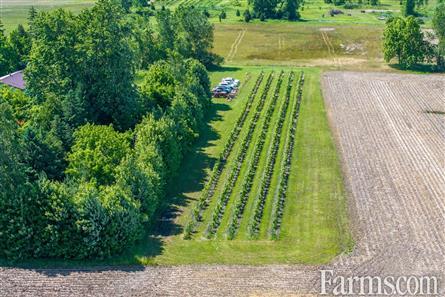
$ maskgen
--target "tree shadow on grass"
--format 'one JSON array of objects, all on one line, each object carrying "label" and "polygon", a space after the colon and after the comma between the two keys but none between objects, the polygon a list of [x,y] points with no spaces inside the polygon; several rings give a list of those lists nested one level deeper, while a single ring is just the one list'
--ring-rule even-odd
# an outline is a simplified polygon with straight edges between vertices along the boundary
[{"label": "tree shadow on grass", "polygon": [[418,73],[426,74],[431,73],[443,73],[444,71],[439,70],[436,65],[432,64],[423,64],[415,65],[409,68],[403,68],[401,65],[397,64],[389,64],[390,67],[397,70],[402,71],[410,71]]},{"label": "tree shadow on grass", "polygon": [[233,66],[221,66],[213,65],[215,66],[211,66],[208,70],[212,72],[222,72],[220,73],[229,72],[235,72],[241,70],[241,68]]},{"label": "tree shadow on grass", "polygon": [[183,232],[183,227],[174,222],[178,216],[182,214],[184,208],[191,203],[195,200],[191,198],[186,194],[199,192],[203,189],[207,175],[207,169],[212,168],[217,158],[210,157],[206,152],[206,148],[215,145],[211,143],[221,137],[211,126],[212,122],[219,121],[223,121],[220,112],[231,110],[231,108],[228,104],[222,103],[214,103],[206,115],[205,126],[202,128],[200,136],[191,152],[185,158],[178,172],[178,175],[171,185],[168,191],[168,196],[167,205],[163,210],[160,216],[160,219],[150,232],[150,236],[163,237],[177,235]]}]

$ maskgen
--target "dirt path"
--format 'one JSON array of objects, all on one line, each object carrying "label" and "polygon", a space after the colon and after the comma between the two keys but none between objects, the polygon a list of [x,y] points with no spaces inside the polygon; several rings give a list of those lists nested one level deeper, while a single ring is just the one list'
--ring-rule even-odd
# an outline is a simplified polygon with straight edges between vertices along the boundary
[{"label": "dirt path", "polygon": [[330,59],[332,59],[332,60],[334,64],[337,68],[341,66],[341,62],[340,59],[337,58],[335,51],[335,49],[331,41],[327,32],[328,31],[323,30],[321,31],[320,31],[323,41],[327,48]]},{"label": "dirt path", "polygon": [[[435,275],[444,278],[445,256],[445,144],[445,77],[369,73],[333,72],[324,75],[323,83],[326,106],[343,161],[347,184],[351,193],[350,205],[353,216],[352,227],[357,231],[357,246],[351,255],[338,257],[332,264],[321,267],[291,265],[251,266],[223,266],[131,267],[112,270],[48,270],[0,269],[0,296],[302,296],[319,292],[319,268],[334,269],[338,275]],[[445,296],[443,284],[439,296]]]},{"label": "dirt path", "polygon": [[245,35],[247,30],[245,29],[241,30],[240,30],[237,36],[237,37],[233,43],[229,52],[226,58],[227,63],[228,62],[231,62],[236,55],[238,50],[238,48],[242,41]]}]

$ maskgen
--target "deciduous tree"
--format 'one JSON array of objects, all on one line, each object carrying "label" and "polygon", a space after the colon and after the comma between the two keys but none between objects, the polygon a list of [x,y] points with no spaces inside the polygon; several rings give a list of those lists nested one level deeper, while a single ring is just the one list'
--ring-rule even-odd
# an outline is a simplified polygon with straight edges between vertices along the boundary
[{"label": "deciduous tree", "polygon": [[420,29],[420,26],[414,17],[411,16],[405,19],[400,17],[392,19],[388,22],[384,32],[384,56],[386,61],[388,62],[397,56],[399,63],[402,68],[409,68],[424,60],[426,51],[426,46],[424,41],[423,34]]},{"label": "deciduous tree", "polygon": [[439,40],[439,43],[437,49],[437,53],[436,55],[438,67],[441,69],[445,68],[445,3],[439,3],[436,8],[435,11],[433,19],[433,24],[435,32]]},{"label": "deciduous tree", "polygon": [[100,185],[107,185],[112,184],[115,180],[116,167],[120,164],[121,160],[130,152],[130,141],[128,133],[121,133],[116,131],[110,126],[103,126],[87,124],[74,131],[74,143],[67,157],[69,164],[66,171],[69,176],[78,179],[88,181],[92,181]]}]

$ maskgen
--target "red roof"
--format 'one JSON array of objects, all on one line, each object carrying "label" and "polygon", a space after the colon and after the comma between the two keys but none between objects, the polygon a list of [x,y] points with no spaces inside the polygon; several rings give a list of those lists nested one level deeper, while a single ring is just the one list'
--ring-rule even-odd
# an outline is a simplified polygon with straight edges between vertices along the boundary
[{"label": "red roof", "polygon": [[25,82],[23,76],[23,71],[19,71],[12,73],[2,77],[0,77],[0,83],[2,83],[9,86],[20,89],[25,89]]}]

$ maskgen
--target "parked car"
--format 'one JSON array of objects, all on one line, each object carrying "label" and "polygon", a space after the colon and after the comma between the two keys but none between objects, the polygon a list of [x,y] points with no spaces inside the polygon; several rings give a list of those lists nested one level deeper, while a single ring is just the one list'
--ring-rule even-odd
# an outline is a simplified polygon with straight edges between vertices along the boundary
[{"label": "parked car", "polygon": [[212,89],[213,97],[225,97],[229,99],[233,99],[236,95],[238,91],[238,88],[240,84],[240,81],[230,77],[226,77],[228,78],[223,78],[220,83],[216,87]]}]

